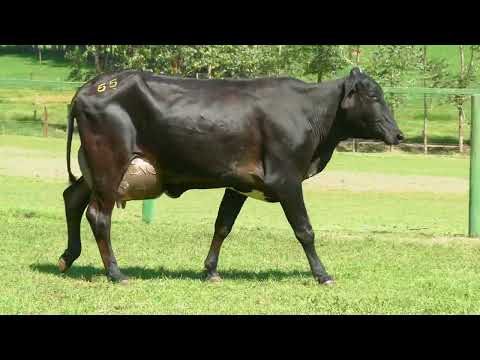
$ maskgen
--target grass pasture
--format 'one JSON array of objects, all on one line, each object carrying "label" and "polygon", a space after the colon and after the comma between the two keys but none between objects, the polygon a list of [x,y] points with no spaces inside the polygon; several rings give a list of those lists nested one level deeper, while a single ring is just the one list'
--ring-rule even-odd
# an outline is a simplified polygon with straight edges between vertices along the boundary
[{"label": "grass pasture", "polygon": [[[14,160],[0,159],[0,257],[2,284],[0,288],[0,314],[357,314],[480,314],[479,241],[466,238],[468,197],[467,189],[468,159],[464,157],[425,156],[398,154],[362,154],[336,153],[325,172],[304,185],[307,208],[316,233],[318,252],[330,273],[336,278],[337,285],[329,289],[314,283],[307,261],[278,204],[269,204],[249,198],[222,250],[219,266],[224,282],[217,284],[204,283],[202,270],[211,238],[215,219],[222,194],[221,190],[190,191],[177,200],[162,197],[158,200],[156,222],[150,225],[141,223],[141,202],[129,202],[125,210],[114,210],[112,232],[113,246],[122,270],[133,279],[128,286],[113,285],[105,278],[98,250],[87,222],[82,221],[83,253],[66,276],[58,274],[56,262],[66,245],[66,227],[63,210],[62,192],[66,185],[64,140],[0,136],[0,150]],[[30,160],[29,170],[24,172],[27,162],[17,166],[20,158]],[[427,190],[419,185],[427,181],[430,185]]]},{"label": "grass pasture", "polygon": [[45,55],[41,65],[33,54],[25,53],[10,53],[0,53],[0,134],[13,134],[31,136],[42,136],[42,122],[45,106],[47,106],[49,126],[49,137],[65,137],[67,105],[71,101],[77,85],[73,84],[67,84],[61,85],[61,82],[67,81],[70,70],[68,62],[57,56],[51,58],[51,54]]}]

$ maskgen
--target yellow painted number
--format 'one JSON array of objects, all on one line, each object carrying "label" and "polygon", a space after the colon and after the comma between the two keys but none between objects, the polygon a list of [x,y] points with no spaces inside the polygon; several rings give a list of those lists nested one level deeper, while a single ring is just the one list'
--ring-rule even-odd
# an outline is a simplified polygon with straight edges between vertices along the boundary
[{"label": "yellow painted number", "polygon": [[[116,88],[118,84],[117,79],[113,79],[109,81],[108,86],[110,89],[114,89]],[[105,91],[107,87],[107,84],[105,83],[100,83],[97,88],[97,92],[100,93]]]},{"label": "yellow painted number", "polygon": [[97,92],[104,92],[106,89],[106,84],[104,83],[100,83],[102,84],[99,84],[97,88]]}]

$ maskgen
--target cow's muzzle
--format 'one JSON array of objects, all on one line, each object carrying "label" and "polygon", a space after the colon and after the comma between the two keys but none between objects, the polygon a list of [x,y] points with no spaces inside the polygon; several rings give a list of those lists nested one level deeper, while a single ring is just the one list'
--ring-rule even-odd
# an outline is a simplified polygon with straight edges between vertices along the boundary
[{"label": "cow's muzzle", "polygon": [[397,145],[404,140],[404,134],[401,132],[393,121],[389,120],[385,118],[383,121],[377,121],[378,128],[383,137],[384,142],[388,145]]},{"label": "cow's muzzle", "polygon": [[404,140],[404,136],[402,132],[401,131],[395,132],[397,133],[392,134],[392,132],[387,133],[383,134],[385,135],[385,140],[384,140],[387,145],[396,145],[400,144],[400,142]]}]

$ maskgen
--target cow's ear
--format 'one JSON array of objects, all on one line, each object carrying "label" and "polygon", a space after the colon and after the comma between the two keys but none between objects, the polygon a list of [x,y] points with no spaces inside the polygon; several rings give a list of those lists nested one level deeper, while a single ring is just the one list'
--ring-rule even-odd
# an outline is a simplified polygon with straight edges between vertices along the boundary
[{"label": "cow's ear", "polygon": [[354,91],[349,92],[351,93],[345,95],[344,99],[342,101],[341,105],[342,109],[347,110],[345,109],[350,109],[354,107],[355,101]]},{"label": "cow's ear", "polygon": [[345,110],[353,108],[355,103],[356,81],[350,77],[345,81],[345,88],[344,97],[342,100],[341,104],[341,108]]},{"label": "cow's ear", "polygon": [[362,73],[358,67],[354,67],[351,71],[350,74],[345,81],[345,95],[342,101],[341,105],[342,109],[349,109],[354,107],[355,101],[355,94],[357,91],[357,87],[361,80],[360,76]]},{"label": "cow's ear", "polygon": [[358,67],[354,67],[351,71],[350,73],[350,77],[355,78],[353,77],[358,77],[362,72]]}]

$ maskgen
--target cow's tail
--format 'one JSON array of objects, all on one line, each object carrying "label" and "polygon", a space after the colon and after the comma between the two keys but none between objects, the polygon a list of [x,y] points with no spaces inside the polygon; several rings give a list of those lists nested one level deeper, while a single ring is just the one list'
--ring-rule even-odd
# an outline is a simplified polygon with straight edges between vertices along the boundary
[{"label": "cow's tail", "polygon": [[73,174],[71,170],[71,165],[70,161],[71,153],[71,146],[74,128],[74,116],[73,111],[74,107],[74,103],[73,100],[68,114],[67,127],[67,149],[66,153],[67,161],[67,169],[69,177],[70,184],[73,184],[77,180],[75,176]]}]

